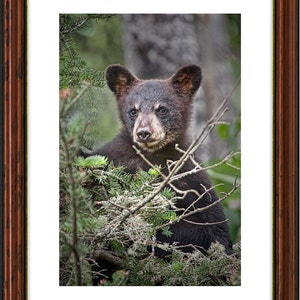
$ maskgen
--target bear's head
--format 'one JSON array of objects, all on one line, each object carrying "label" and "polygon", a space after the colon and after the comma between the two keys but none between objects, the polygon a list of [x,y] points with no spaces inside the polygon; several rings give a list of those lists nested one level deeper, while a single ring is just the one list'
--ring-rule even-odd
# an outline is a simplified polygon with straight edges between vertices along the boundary
[{"label": "bear's head", "polygon": [[184,66],[168,79],[164,80],[141,80],[129,72],[125,67],[116,64],[108,67],[106,71],[106,78],[108,86],[115,95],[117,100],[120,115],[123,125],[131,136],[134,143],[144,150],[150,152],[154,152],[163,148],[170,143],[177,143],[186,132],[191,114],[192,100],[201,83],[201,71],[200,67],[193,65]]}]

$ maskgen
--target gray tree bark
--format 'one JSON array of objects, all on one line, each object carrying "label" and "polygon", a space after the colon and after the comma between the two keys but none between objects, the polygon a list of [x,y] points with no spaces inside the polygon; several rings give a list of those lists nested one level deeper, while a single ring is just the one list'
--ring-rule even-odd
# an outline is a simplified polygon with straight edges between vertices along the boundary
[{"label": "gray tree bark", "polygon": [[183,65],[187,64],[196,63],[199,56],[193,15],[150,15],[122,15],[123,27],[123,36],[125,60],[127,67],[137,74],[142,78],[147,79],[155,77],[167,77]]}]

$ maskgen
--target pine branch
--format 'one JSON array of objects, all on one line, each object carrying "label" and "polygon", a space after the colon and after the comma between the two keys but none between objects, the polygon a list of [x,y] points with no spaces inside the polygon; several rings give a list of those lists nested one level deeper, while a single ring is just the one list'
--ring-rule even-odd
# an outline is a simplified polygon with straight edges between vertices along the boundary
[{"label": "pine branch", "polygon": [[75,264],[75,277],[76,285],[81,286],[82,284],[82,277],[80,257],[78,249],[78,240],[77,219],[77,215],[78,207],[77,209],[76,188],[76,184],[74,176],[73,167],[73,163],[67,140],[63,129],[60,121],[60,134],[66,157],[66,163],[69,177],[70,195],[71,208],[72,220],[72,239],[71,248],[74,256]]}]

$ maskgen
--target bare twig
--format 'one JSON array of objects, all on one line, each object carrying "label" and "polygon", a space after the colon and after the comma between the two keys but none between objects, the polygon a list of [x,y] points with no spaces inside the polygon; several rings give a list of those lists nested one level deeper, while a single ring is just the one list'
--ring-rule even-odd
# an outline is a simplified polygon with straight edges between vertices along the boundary
[{"label": "bare twig", "polygon": [[[237,184],[236,181],[235,181],[231,190],[222,197],[208,205],[207,205],[204,207],[198,208],[192,211],[186,212],[179,216],[176,220],[172,220],[162,225],[155,227],[155,230],[159,230],[167,226],[169,226],[178,222],[184,219],[197,213],[199,213],[211,208],[212,207],[228,198],[233,193],[240,188],[240,184]],[[206,224],[209,225],[214,225],[212,224]]]},{"label": "bare twig", "polygon": [[183,221],[196,225],[203,226],[207,226],[216,225],[228,222],[228,219],[223,220],[218,222],[208,222],[204,223],[196,222],[184,219],[183,220]]}]

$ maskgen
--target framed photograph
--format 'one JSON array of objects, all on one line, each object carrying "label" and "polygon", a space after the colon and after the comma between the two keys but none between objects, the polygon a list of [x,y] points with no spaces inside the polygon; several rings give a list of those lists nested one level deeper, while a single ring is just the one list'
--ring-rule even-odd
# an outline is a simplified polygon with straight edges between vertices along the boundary
[{"label": "framed photograph", "polygon": [[[41,1],[8,0],[1,3],[3,10],[2,18],[3,26],[2,38],[3,100],[1,104],[1,135],[3,142],[0,152],[2,160],[1,177],[3,184],[1,217],[3,229],[1,240],[1,262],[2,266],[1,281],[4,299],[79,299],[86,297],[110,296],[115,293],[129,299],[140,298],[150,287],[114,287],[60,286],[59,273],[59,152],[59,18],[61,14],[140,14],[241,14],[241,46],[242,158],[242,273],[240,286],[170,287],[164,291],[164,295],[171,295],[176,299],[200,293],[212,299],[251,299],[256,296],[265,299],[291,300],[299,298],[299,168],[299,59],[298,55],[299,29],[299,2],[295,0],[279,0],[263,3],[257,0],[244,4],[234,0],[223,1],[215,0],[208,4],[197,4],[189,0],[184,7],[179,4],[162,5],[156,0],[150,4],[136,1],[125,5],[120,1],[105,3],[89,0],[82,4],[71,4],[66,1],[54,1],[46,5]],[[156,296],[161,294],[162,289],[156,287],[150,290]]]}]

